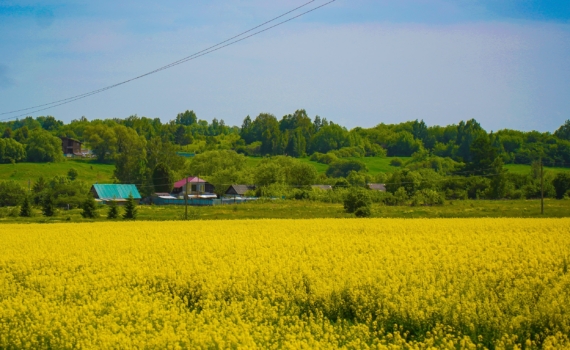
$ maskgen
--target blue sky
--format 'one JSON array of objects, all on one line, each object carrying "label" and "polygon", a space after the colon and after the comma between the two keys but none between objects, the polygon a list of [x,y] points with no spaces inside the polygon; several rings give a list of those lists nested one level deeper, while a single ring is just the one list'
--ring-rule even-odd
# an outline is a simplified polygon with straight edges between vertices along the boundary
[{"label": "blue sky", "polygon": [[[488,130],[507,128],[527,130],[555,131],[570,115],[570,1],[500,0],[397,0],[338,0],[322,9],[243,42],[173,68],[79,101],[31,115],[49,114],[67,122],[85,115],[88,119],[124,117],[135,114],[169,121],[182,111],[193,108],[201,119],[223,118],[227,124],[240,125],[245,116],[268,112],[280,117],[302,107],[312,116],[318,115],[350,127],[423,119],[429,124],[448,124],[475,117]],[[125,80],[192,54],[308,1],[241,1],[237,0],[198,2],[167,0],[159,1],[6,1],[0,1],[0,113],[41,104],[87,92]],[[310,6],[316,6],[327,1],[317,0]]]}]

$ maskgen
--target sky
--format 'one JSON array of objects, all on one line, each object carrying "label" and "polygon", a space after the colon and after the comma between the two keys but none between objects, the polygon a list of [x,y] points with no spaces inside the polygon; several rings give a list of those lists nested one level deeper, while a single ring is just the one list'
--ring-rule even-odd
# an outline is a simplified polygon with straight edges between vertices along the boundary
[{"label": "sky", "polygon": [[[85,116],[89,119],[124,118],[134,114],[169,121],[185,110],[194,110],[201,120],[223,119],[226,124],[239,126],[247,115],[254,117],[265,112],[274,114],[278,118],[304,108],[311,118],[317,115],[349,128],[422,119],[429,125],[447,125],[474,118],[487,130],[512,129],[554,132],[570,115],[570,1],[535,0],[337,0],[329,5],[229,47],[89,97],[34,113],[35,109],[0,115],[1,120],[24,114],[35,116],[50,115],[66,122]],[[25,0],[12,1],[0,0],[0,114],[68,98],[112,85],[151,71],[207,48],[303,4],[310,0],[149,1]],[[316,0],[302,10],[325,4],[329,0]]]}]

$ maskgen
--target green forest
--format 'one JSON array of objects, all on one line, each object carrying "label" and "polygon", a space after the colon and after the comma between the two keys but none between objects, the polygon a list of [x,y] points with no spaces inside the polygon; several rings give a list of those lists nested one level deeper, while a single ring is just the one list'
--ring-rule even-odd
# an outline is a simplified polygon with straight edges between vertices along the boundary
[{"label": "green forest", "polygon": [[[545,197],[562,199],[570,195],[570,172],[553,170],[570,167],[570,119],[553,132],[502,130],[487,133],[475,119],[444,126],[428,126],[422,119],[396,124],[379,124],[371,128],[356,127],[351,130],[319,116],[309,117],[303,109],[279,118],[264,112],[253,118],[247,115],[241,126],[228,126],[223,120],[201,121],[193,111],[185,111],[169,122],[134,115],[124,119],[89,120],[84,117],[66,124],[52,116],[29,118],[0,123],[0,164],[29,163],[55,164],[66,161],[62,153],[60,136],[79,140],[92,158],[90,167],[104,165],[110,182],[136,184],[143,196],[172,190],[173,183],[187,175],[200,176],[215,185],[217,194],[223,194],[231,184],[253,184],[257,187],[249,194],[259,197],[285,197],[295,199],[339,203],[350,193],[359,191],[371,183],[385,183],[386,192],[370,191],[365,196],[373,202],[388,205],[437,205],[446,200],[477,199],[527,199],[540,198],[542,189]],[[92,183],[78,177],[75,168],[46,179],[39,168],[30,185],[36,205],[48,192],[57,205],[80,206],[87,196]],[[0,206],[18,205],[27,189],[16,181],[2,181],[0,185]],[[371,169],[369,159],[388,159],[390,171]],[[316,184],[332,185],[335,191],[318,191],[310,187]],[[526,171],[508,171],[524,165]],[[541,178],[541,163],[545,170]]]}]

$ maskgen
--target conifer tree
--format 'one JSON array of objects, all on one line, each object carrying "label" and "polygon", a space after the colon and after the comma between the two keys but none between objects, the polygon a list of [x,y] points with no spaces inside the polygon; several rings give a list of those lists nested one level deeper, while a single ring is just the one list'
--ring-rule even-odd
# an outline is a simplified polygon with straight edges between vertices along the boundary
[{"label": "conifer tree", "polygon": [[55,205],[52,197],[51,194],[47,193],[44,197],[42,203],[42,211],[43,215],[47,217],[51,217],[55,215]]},{"label": "conifer tree", "polygon": [[118,208],[117,204],[115,200],[111,200],[109,204],[109,208],[107,216],[108,219],[114,219],[118,218]]},{"label": "conifer tree", "polygon": [[135,220],[137,215],[137,210],[136,206],[132,193],[130,193],[127,199],[127,201],[125,205],[125,212],[123,215],[123,219],[128,220]]},{"label": "conifer tree", "polygon": [[20,216],[23,217],[31,217],[31,213],[32,214],[30,202],[28,196],[25,196],[24,199],[20,212]]},{"label": "conifer tree", "polygon": [[97,216],[97,212],[96,203],[94,198],[90,193],[84,202],[83,202],[81,208],[82,206],[83,211],[81,213],[82,217],[87,218],[94,218]]}]

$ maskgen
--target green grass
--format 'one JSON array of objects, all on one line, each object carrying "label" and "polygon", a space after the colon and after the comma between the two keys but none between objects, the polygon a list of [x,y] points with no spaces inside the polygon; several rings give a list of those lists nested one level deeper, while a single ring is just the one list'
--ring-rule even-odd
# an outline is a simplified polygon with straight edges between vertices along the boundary
[{"label": "green grass", "polygon": [[412,158],[410,157],[365,157],[363,158],[347,158],[345,159],[357,160],[362,161],[368,167],[370,175],[371,174],[386,173],[396,171],[398,167],[391,166],[390,161],[395,158],[399,158],[405,162],[407,160]]},{"label": "green grass", "polygon": [[5,164],[0,164],[0,181],[7,180],[13,180],[27,187],[30,179],[32,184],[42,175],[46,180],[58,175],[67,175],[68,170],[74,167],[78,172],[78,179],[90,183],[107,183],[112,182],[113,171],[115,167],[111,164],[100,164],[90,160],[74,160],[69,159],[58,163],[27,163]]},{"label": "green grass", "polygon": [[[544,217],[553,218],[570,216],[570,200],[563,200],[545,199],[545,215],[540,215],[540,200],[502,200],[496,201],[484,200],[447,201],[441,206],[421,206],[417,207],[405,206],[386,206],[374,204],[372,208],[372,216],[382,218],[474,218],[497,217]],[[321,218],[349,218],[355,216],[344,212],[342,204],[287,200],[269,200],[243,204],[208,207],[189,207],[188,211],[190,220],[224,220],[247,219],[298,219]],[[34,208],[34,216],[30,218],[24,218],[18,217],[19,208],[0,208],[0,223],[28,223],[81,222],[106,221],[107,207],[103,206],[99,209],[100,218],[94,219],[82,219],[80,209],[64,210],[58,210],[56,217],[46,218],[42,216],[39,208]],[[156,221],[183,220],[185,210],[184,206],[146,206],[138,206],[138,220]],[[124,209],[120,208],[120,214]]]},{"label": "green grass", "polygon": [[[531,171],[531,167],[530,165],[518,164],[506,164],[505,167],[511,173],[519,174],[523,174],[525,175],[530,173]],[[544,167],[544,171],[551,171],[555,173],[562,172],[570,172],[570,168],[552,167]]]}]

